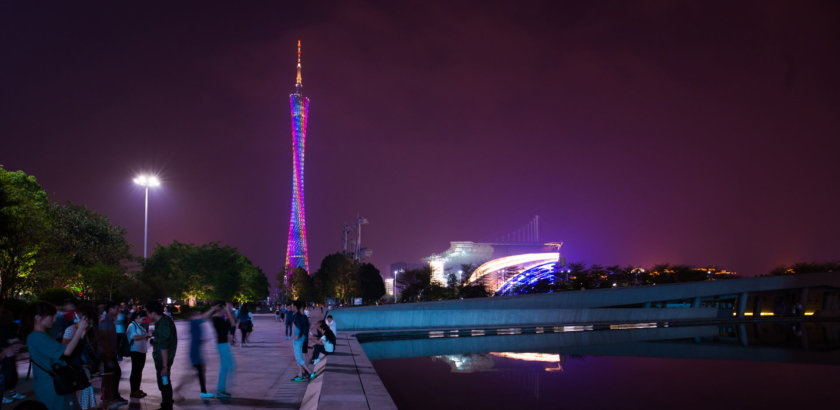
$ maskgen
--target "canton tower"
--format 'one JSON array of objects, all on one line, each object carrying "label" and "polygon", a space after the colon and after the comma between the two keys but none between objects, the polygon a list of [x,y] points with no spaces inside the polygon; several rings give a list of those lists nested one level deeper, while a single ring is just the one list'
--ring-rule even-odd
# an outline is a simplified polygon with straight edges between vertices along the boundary
[{"label": "canton tower", "polygon": [[296,268],[302,268],[309,272],[308,253],[307,247],[304,202],[304,157],[309,103],[309,99],[303,96],[302,91],[301,60],[301,42],[298,40],[298,57],[295,90],[290,96],[293,155],[291,212],[289,227],[285,266],[286,272],[286,284],[288,285],[291,272]]}]

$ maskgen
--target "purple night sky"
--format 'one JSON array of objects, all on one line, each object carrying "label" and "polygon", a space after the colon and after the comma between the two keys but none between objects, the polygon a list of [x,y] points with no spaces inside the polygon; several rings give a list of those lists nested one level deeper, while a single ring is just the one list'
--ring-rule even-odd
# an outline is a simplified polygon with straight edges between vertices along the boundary
[{"label": "purple night sky", "polygon": [[54,201],[85,204],[126,229],[135,254],[143,254],[143,191],[131,182],[138,171],[157,171],[164,185],[150,194],[149,244],[220,242],[239,248],[273,280],[284,264],[291,192],[291,143],[288,98],[295,82],[296,40],[302,40],[303,92],[311,101],[305,165],[306,214],[311,266],[316,269],[324,255],[341,249],[341,227],[359,214],[371,221],[363,229],[364,245],[373,249],[372,262],[383,272],[392,261],[416,262],[456,240],[492,240],[540,215],[542,240],[563,241],[568,261],[649,266],[656,263],[716,264],[745,276],[761,275],[779,264],[840,259],[840,166],[840,3],[830,1],[636,2],[340,1],[265,2],[85,3],[6,2],[0,3],[0,165],[35,175]]}]

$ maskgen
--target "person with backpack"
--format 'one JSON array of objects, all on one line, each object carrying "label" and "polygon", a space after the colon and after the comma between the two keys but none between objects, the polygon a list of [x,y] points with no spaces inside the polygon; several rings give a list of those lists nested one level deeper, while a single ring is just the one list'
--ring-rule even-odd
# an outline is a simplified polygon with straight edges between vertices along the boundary
[{"label": "person with backpack", "polygon": [[49,333],[55,322],[56,309],[53,305],[43,302],[36,302],[29,309],[25,318],[26,330],[32,332],[27,335],[27,346],[33,366],[34,381],[33,386],[37,399],[52,410],[72,410],[74,406],[74,394],[58,394],[55,389],[53,378],[49,372],[54,364],[65,365],[63,357],[71,355],[87,331],[89,325],[85,318],[81,317],[77,323],[78,330],[74,332],[73,337],[66,346],[57,341]]},{"label": "person with backpack", "polygon": [[249,334],[253,331],[253,318],[251,314],[247,305],[242,305],[237,315],[238,328],[240,329],[242,335],[241,346],[246,347],[248,342],[248,338]]}]

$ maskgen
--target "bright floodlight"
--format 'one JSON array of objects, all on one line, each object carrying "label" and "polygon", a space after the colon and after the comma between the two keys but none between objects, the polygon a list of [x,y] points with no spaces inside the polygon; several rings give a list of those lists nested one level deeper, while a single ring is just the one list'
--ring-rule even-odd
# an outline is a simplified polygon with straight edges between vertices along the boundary
[{"label": "bright floodlight", "polygon": [[160,186],[160,180],[155,176],[140,175],[133,179],[136,184],[147,187],[155,187]]},{"label": "bright floodlight", "polygon": [[156,176],[150,175],[139,175],[133,179],[133,183],[145,187],[145,207],[144,230],[144,247],[143,256],[145,260],[147,257],[148,229],[148,203],[149,187],[155,187],[160,186],[160,180]]}]

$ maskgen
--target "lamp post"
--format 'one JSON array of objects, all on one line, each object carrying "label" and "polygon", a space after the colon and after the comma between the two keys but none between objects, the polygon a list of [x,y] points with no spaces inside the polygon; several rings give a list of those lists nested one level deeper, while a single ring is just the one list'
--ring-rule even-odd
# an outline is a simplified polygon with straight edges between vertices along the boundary
[{"label": "lamp post", "polygon": [[143,255],[144,261],[147,257],[148,229],[148,203],[149,187],[156,187],[160,185],[160,181],[156,176],[144,175],[140,175],[133,179],[135,184],[142,185],[145,189],[145,207],[144,230],[144,251]]}]

